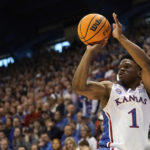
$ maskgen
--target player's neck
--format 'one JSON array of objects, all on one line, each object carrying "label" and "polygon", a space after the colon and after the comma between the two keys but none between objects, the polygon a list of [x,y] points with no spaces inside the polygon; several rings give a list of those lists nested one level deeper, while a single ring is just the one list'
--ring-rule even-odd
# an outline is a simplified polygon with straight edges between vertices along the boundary
[{"label": "player's neck", "polygon": [[140,80],[135,80],[137,81],[124,85],[126,84],[119,83],[122,85],[127,89],[129,89],[129,88],[133,90],[135,90],[140,84],[141,83]]},{"label": "player's neck", "polygon": [[140,82],[136,82],[138,83],[135,83],[131,85],[129,85],[128,89],[131,88],[129,89],[135,90],[140,84]]}]

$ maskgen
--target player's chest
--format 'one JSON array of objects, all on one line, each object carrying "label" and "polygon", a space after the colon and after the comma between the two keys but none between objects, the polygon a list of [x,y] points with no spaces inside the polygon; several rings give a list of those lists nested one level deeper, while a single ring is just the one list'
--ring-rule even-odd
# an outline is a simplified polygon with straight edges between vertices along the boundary
[{"label": "player's chest", "polygon": [[138,89],[134,91],[132,90],[124,91],[126,90],[122,91],[120,89],[120,91],[116,89],[115,92],[116,90],[116,94],[114,94],[113,98],[114,96],[113,102],[116,106],[120,106],[123,105],[121,106],[132,105],[146,105],[149,101],[148,97],[147,96],[147,95],[143,89]]}]

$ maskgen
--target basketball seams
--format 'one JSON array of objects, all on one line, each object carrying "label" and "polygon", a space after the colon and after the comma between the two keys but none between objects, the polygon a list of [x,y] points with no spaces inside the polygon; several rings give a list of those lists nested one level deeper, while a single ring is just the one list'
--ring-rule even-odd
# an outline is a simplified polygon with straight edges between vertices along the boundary
[{"label": "basketball seams", "polygon": [[80,32],[83,40],[84,39],[84,41],[82,41],[87,43],[85,44],[88,44],[88,42],[86,42],[84,38],[82,33],[81,28],[81,22],[80,25]]},{"label": "basketball seams", "polygon": [[86,40],[84,41],[87,42],[100,32],[105,25],[107,21],[106,19],[104,23],[102,26],[93,36]]},{"label": "basketball seams", "polygon": [[[81,39],[84,39],[84,41],[88,32],[89,27],[91,24],[91,23],[93,20],[97,15],[97,14],[94,16],[93,16],[88,25],[85,36]],[[81,26],[81,23],[80,24]],[[81,29],[80,28],[80,30],[81,30]]]},{"label": "basketball seams", "polygon": [[78,29],[78,35],[81,40],[83,38],[80,36],[82,36],[80,32],[80,24],[79,22]]}]

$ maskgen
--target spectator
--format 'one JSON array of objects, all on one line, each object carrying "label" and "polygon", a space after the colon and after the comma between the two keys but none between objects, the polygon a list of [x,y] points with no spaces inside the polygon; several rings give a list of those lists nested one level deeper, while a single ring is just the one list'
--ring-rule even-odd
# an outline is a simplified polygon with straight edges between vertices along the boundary
[{"label": "spectator", "polygon": [[59,111],[61,114],[61,116],[64,116],[65,110],[64,99],[61,97],[57,99],[57,104],[58,104],[56,108],[56,111],[54,112]]},{"label": "spectator", "polygon": [[88,125],[91,130],[92,135],[95,136],[96,136],[96,131],[95,126],[91,120],[90,122],[90,119],[88,115],[82,115],[82,125]]},{"label": "spectator", "polygon": [[76,94],[72,91],[72,87],[70,83],[68,84],[66,84],[66,89],[63,93],[63,97],[66,98],[66,97],[70,97],[74,105],[77,106],[77,94]]},{"label": "spectator", "polygon": [[42,107],[42,111],[46,111],[49,112],[50,104],[49,102],[45,102]]},{"label": "spectator", "polygon": [[31,150],[40,150],[38,145],[34,144],[31,146]]},{"label": "spectator", "polygon": [[76,131],[77,138],[80,139],[81,138],[80,131],[82,123],[82,112],[80,110],[77,114],[77,118]]},{"label": "spectator", "polygon": [[41,115],[39,112],[35,112],[35,107],[32,103],[29,107],[29,114],[26,115],[24,121],[24,125],[27,126],[28,126],[31,121],[35,119],[40,118],[40,114]]},{"label": "spectator", "polygon": [[66,139],[67,137],[71,137],[76,141],[74,142],[78,143],[78,140],[76,136],[73,136],[73,129],[71,125],[69,124],[67,124],[64,128],[64,134],[62,135],[61,142],[64,147],[65,138]]},{"label": "spectator", "polygon": [[3,139],[7,138],[6,137],[5,133],[2,131],[0,131],[0,143],[2,140]]},{"label": "spectator", "polygon": [[21,127],[21,122],[19,117],[15,116],[13,119],[13,126],[14,128],[19,127]]},{"label": "spectator", "polygon": [[52,150],[52,144],[49,137],[47,133],[45,132],[46,133],[42,133],[40,137],[40,141],[39,146],[40,146],[40,150]]},{"label": "spectator", "polygon": [[42,111],[41,114],[41,119],[44,121],[46,121],[50,116],[48,112],[46,111]]},{"label": "spectator", "polygon": [[52,144],[52,150],[62,150],[62,148],[61,141],[58,139],[53,139]]},{"label": "spectator", "polygon": [[45,132],[47,132],[51,140],[55,138],[59,138],[60,139],[62,135],[62,131],[60,130],[61,129],[56,126],[54,126],[54,120],[51,118],[50,118],[46,120],[45,123],[46,127]]},{"label": "spectator", "polygon": [[2,131],[6,131],[6,124],[2,122],[0,122],[0,130]]},{"label": "spectator", "polygon": [[64,150],[76,150],[77,149],[77,145],[75,141],[72,137],[68,137],[67,139],[66,137],[65,143]]},{"label": "spectator", "polygon": [[23,97],[24,101],[23,104],[23,108],[24,112],[23,110],[23,115],[26,116],[29,112],[29,105],[27,101],[27,97]]},{"label": "spectator", "polygon": [[79,145],[79,150],[91,150],[91,147],[90,147],[88,142],[85,140],[84,140],[80,142]]},{"label": "spectator", "polygon": [[54,91],[55,99],[62,97],[61,85],[56,85],[54,89],[55,93]]},{"label": "spectator", "polygon": [[36,103],[36,112],[41,112],[42,110],[42,104],[41,100],[37,100]]},{"label": "spectator", "polygon": [[89,144],[92,150],[97,150],[97,142],[95,138],[91,136],[91,132],[89,127],[86,125],[82,125],[81,130],[81,137],[82,137],[80,141],[79,142],[79,143],[84,140],[88,141]]},{"label": "spectator", "polygon": [[73,133],[73,137],[76,137],[78,140],[77,135],[76,126],[76,122],[74,121],[72,121],[68,124],[72,126]]},{"label": "spectator", "polygon": [[63,117],[60,111],[56,111],[54,114],[55,124],[56,126],[62,130],[63,130],[64,126],[67,125],[68,121],[67,118],[63,118]]},{"label": "spectator", "polygon": [[34,134],[37,134],[35,135],[40,136],[43,131],[44,127],[43,129],[44,122],[41,122],[43,121],[39,118],[38,118],[34,120],[33,121],[33,130]]},{"label": "spectator", "polygon": [[82,123],[82,112],[80,111],[78,112],[77,113],[77,127],[76,125],[77,129],[76,127],[77,131],[80,127]]},{"label": "spectator", "polygon": [[53,98],[49,98],[51,99],[48,99],[50,103],[50,108],[49,108],[52,114],[54,114],[58,106],[57,101],[57,100]]},{"label": "spectator", "polygon": [[26,145],[27,149],[31,149],[31,145],[33,144],[37,144],[38,142],[38,141],[33,135],[33,130],[27,127],[25,127],[24,132],[23,145]]},{"label": "spectator", "polygon": [[11,117],[7,117],[6,120],[6,124],[5,133],[8,138],[11,131],[12,125],[12,121]]},{"label": "spectator", "polygon": [[12,143],[14,136],[14,132],[15,128],[21,128],[21,122],[19,117],[15,116],[13,119],[13,126],[10,132],[9,137],[10,146],[12,149],[12,144],[14,143]]},{"label": "spectator", "polygon": [[17,108],[17,112],[16,117],[17,115],[20,119],[22,123],[23,123],[25,115],[24,117],[23,112],[23,106],[22,105],[18,105]]},{"label": "spectator", "polygon": [[9,147],[9,142],[7,138],[3,138],[0,143],[0,149],[3,150],[11,150]]},{"label": "spectator", "polygon": [[13,150],[17,150],[19,147],[19,146],[23,145],[24,142],[23,141],[22,132],[20,128],[16,127],[14,130],[14,134],[13,143]]},{"label": "spectator", "polygon": [[67,107],[67,118],[71,118],[69,119],[68,120],[68,124],[69,122],[69,121],[73,120],[73,121],[77,122],[77,120],[75,112],[76,110],[75,111],[75,106],[72,104],[68,104]]},{"label": "spectator", "polygon": [[25,147],[27,146],[19,146],[17,150],[29,150]]}]

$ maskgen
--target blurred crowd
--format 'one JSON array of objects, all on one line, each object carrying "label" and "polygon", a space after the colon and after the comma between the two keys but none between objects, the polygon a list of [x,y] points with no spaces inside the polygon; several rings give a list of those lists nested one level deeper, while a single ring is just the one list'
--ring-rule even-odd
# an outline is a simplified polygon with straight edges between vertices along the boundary
[{"label": "blurred crowd", "polygon": [[[43,50],[38,51],[31,59],[27,58],[10,65],[8,68],[1,68],[0,75],[0,150],[95,150],[99,147],[98,142],[102,134],[103,126],[103,117],[101,112],[100,101],[96,99],[92,101],[82,95],[78,95],[72,91],[72,81],[75,70],[80,61],[85,49],[84,45],[75,42],[68,48],[64,48],[63,52],[59,53],[53,50],[49,52],[43,48]],[[97,80],[95,81],[110,80],[115,83],[117,76],[117,66],[119,62],[119,58],[126,52],[121,45],[116,40],[111,38],[108,43],[98,56],[93,59],[90,69],[88,80]],[[148,24],[146,27],[137,28],[126,34],[132,41],[136,43],[144,49],[146,53],[150,56],[150,28]]]}]

